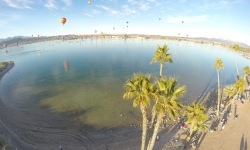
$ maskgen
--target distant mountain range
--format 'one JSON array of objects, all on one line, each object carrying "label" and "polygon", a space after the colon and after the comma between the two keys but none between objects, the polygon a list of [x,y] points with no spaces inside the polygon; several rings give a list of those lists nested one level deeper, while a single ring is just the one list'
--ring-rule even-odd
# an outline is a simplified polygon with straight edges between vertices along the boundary
[{"label": "distant mountain range", "polygon": [[189,38],[192,39],[203,41],[216,42],[218,42],[219,43],[232,45],[237,44],[241,46],[241,47],[250,48],[250,46],[246,44],[241,42],[237,42],[230,40],[226,39],[225,41],[225,39],[217,38],[210,38],[202,37],[198,37],[196,38]]}]

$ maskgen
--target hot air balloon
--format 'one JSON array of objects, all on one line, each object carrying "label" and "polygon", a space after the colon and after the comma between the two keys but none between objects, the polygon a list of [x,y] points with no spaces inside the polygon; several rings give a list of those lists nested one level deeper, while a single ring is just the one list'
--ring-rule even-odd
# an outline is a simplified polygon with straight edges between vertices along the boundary
[{"label": "hot air balloon", "polygon": [[128,29],[128,26],[127,27]]},{"label": "hot air balloon", "polygon": [[92,4],[92,1],[90,0],[88,2],[88,4]]},{"label": "hot air balloon", "polygon": [[97,30],[95,30],[95,33],[97,33]]},{"label": "hot air balloon", "polygon": [[158,19],[161,20],[161,18]]},{"label": "hot air balloon", "polygon": [[61,20],[60,20],[63,25],[66,23],[67,19],[65,18],[61,18]]},{"label": "hot air balloon", "polygon": [[181,22],[184,23],[184,21]]},{"label": "hot air balloon", "polygon": [[126,23],[128,24],[130,22],[127,21]]},{"label": "hot air balloon", "polygon": [[115,28],[116,27],[113,27],[113,31]]}]

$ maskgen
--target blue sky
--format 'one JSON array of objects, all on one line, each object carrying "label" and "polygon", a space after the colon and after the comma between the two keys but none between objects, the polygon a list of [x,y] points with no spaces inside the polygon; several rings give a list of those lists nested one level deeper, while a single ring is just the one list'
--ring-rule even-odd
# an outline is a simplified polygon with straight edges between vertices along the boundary
[{"label": "blue sky", "polygon": [[[250,13],[250,0],[93,0],[91,5],[88,4],[88,0],[0,0],[0,38],[4,38],[21,35],[25,36],[38,35],[45,36],[71,34],[95,34],[94,31],[106,33],[129,34],[131,33],[177,36],[179,32],[181,36],[198,37],[222,38],[242,42],[250,45],[250,23],[249,19]],[[59,22],[62,17],[68,18],[64,26]]]}]

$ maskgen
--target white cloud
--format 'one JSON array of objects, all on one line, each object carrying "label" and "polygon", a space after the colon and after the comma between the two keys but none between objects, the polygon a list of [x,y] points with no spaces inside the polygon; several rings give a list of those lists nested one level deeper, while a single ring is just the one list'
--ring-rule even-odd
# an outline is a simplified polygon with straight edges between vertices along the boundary
[{"label": "white cloud", "polygon": [[150,3],[149,2],[145,3],[143,2],[145,1],[141,1],[138,5],[141,10],[148,11],[146,10],[150,9],[149,5]]},{"label": "white cloud", "polygon": [[149,4],[140,4],[140,7],[138,7],[142,10],[147,10],[151,8],[147,5]]},{"label": "white cloud", "polygon": [[236,0],[232,3],[242,3],[246,2],[246,0]]},{"label": "white cloud", "polygon": [[108,11],[109,10],[111,9],[107,7],[102,5],[97,5],[97,7],[103,8],[103,9]]},{"label": "white cloud", "polygon": [[150,2],[155,2],[155,0],[147,0]]},{"label": "white cloud", "polygon": [[114,15],[119,13],[118,12],[118,11],[112,9],[108,7],[101,5],[96,6],[102,8],[105,10],[109,13]]},{"label": "white cloud", "polygon": [[136,14],[139,13],[135,10],[128,7],[130,6],[126,5],[123,5],[122,8],[122,12],[126,15]]},{"label": "white cloud", "polygon": [[118,14],[118,12],[114,10],[111,10],[110,13],[113,14]]},{"label": "white cloud", "polygon": [[49,9],[57,9],[56,5],[55,4],[55,0],[47,0],[46,4],[44,6]]},{"label": "white cloud", "polygon": [[180,3],[185,3],[187,1],[185,0],[179,0]]},{"label": "white cloud", "polygon": [[8,6],[21,9],[26,9],[24,8],[28,9],[32,9],[29,5],[33,2],[30,0],[3,0]]},{"label": "white cloud", "polygon": [[137,2],[134,0],[128,0],[128,4],[129,3],[132,5],[134,5],[138,3],[139,2]]},{"label": "white cloud", "polygon": [[219,4],[222,4],[220,5],[225,6],[229,4],[229,2],[224,0],[220,1]]},{"label": "white cloud", "polygon": [[200,6],[198,6],[198,9],[202,11],[207,10],[215,9],[219,9],[223,8],[224,10],[224,8],[229,6],[230,4],[230,2],[225,0],[222,0],[216,3],[206,3]]},{"label": "white cloud", "polygon": [[63,2],[67,5],[65,6],[69,6],[73,3],[72,2],[71,0],[63,0]]},{"label": "white cloud", "polygon": [[188,22],[188,23],[197,22],[202,22],[207,20],[208,16],[204,15],[202,15],[198,16],[184,17],[186,16],[182,17],[180,16],[176,17],[173,17],[175,16],[169,17],[167,18],[167,22],[174,23],[181,23],[181,21]]},{"label": "white cloud", "polygon": [[86,16],[93,17],[93,16],[89,14],[85,14]]},{"label": "white cloud", "polygon": [[101,12],[95,9],[91,9],[93,15],[94,14],[100,14]]}]

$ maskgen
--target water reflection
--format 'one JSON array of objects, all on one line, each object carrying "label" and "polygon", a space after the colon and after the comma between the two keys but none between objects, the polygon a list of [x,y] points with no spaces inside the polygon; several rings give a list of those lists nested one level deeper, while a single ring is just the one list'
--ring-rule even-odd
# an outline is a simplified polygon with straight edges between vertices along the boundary
[{"label": "water reflection", "polygon": [[[81,46],[79,42],[72,45],[73,41],[61,42],[57,41],[41,43],[41,49],[43,49],[42,57],[39,57],[34,49],[34,44],[25,45],[23,49],[16,51],[11,51],[7,56],[0,56],[2,61],[10,59],[15,61],[15,66],[8,75],[3,78],[1,82],[1,97],[6,104],[21,107],[30,111],[30,113],[51,111],[51,115],[61,114],[62,119],[69,117],[73,121],[91,125],[97,128],[107,128],[117,126],[122,126],[137,122],[141,115],[140,110],[132,108],[132,101],[127,101],[121,98],[124,92],[123,86],[127,79],[131,77],[134,72],[150,73],[153,77],[158,77],[159,71],[159,64],[149,64],[157,47],[157,44],[162,45],[165,43],[168,45],[173,58],[173,64],[165,64],[162,73],[165,75],[178,77],[179,84],[187,86],[187,92],[182,101],[187,101],[190,103],[197,100],[200,95],[217,88],[217,78],[216,71],[213,67],[214,60],[218,57],[222,58],[225,68],[221,72],[221,82],[222,86],[233,83],[236,78],[235,64],[233,60],[233,53],[227,49],[217,46],[196,44],[177,41],[156,40],[126,39],[126,43],[123,39],[107,40],[105,39],[93,41],[89,39],[85,39]],[[243,68],[250,61],[238,55],[238,59],[239,69]]]},{"label": "water reflection", "polygon": [[64,68],[67,73],[70,67],[69,63],[66,59],[64,62]]}]

